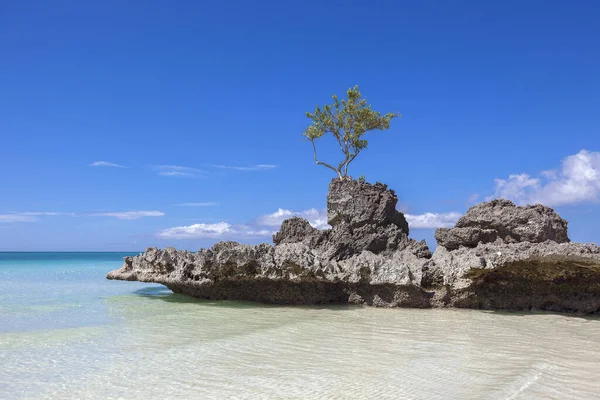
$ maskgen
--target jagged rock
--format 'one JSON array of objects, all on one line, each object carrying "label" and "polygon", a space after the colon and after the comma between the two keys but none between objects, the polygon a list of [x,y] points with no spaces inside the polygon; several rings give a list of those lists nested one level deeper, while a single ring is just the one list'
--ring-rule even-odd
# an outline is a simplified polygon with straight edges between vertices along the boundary
[{"label": "jagged rock", "polygon": [[[321,231],[310,226],[309,222],[301,218],[294,217],[284,221],[279,232],[274,235],[273,240],[276,245],[284,243],[303,243],[323,255],[327,259],[333,259],[339,262],[363,251],[369,251],[375,254],[385,253],[390,254],[396,251],[402,250],[410,244],[412,239],[407,239],[408,225],[404,215],[395,209],[398,199],[393,190],[388,190],[386,185],[379,183],[373,185],[349,179],[335,179],[330,183],[328,198],[328,222],[333,228]],[[420,254],[427,258],[432,255],[428,249]]]},{"label": "jagged rock", "polygon": [[464,216],[459,219],[453,229],[441,228],[435,231],[435,235],[438,245],[442,246],[449,250],[455,250],[461,246],[474,247],[480,242],[485,243],[493,242],[499,239],[506,243],[514,243],[523,242],[540,243],[549,240],[559,243],[569,242],[567,231],[567,222],[558,215],[553,209],[539,204],[521,207],[508,200],[502,199],[497,199],[489,202],[485,202],[470,208]]},{"label": "jagged rock", "polygon": [[500,268],[472,270],[467,276],[473,281],[469,287],[454,294],[452,307],[518,310],[542,310],[563,312],[600,313],[600,261],[596,258],[556,255],[541,256],[507,263]]},{"label": "jagged rock", "polygon": [[567,223],[551,209],[540,205],[519,207],[506,200],[497,200],[472,207],[454,228],[436,230],[438,246],[433,256],[425,241],[418,242],[407,237],[408,226],[403,215],[395,210],[397,196],[383,184],[372,185],[347,179],[331,181],[328,197],[328,218],[331,229],[318,231],[302,218],[292,218],[283,222],[280,231],[272,237],[275,244],[245,245],[234,242],[221,242],[195,253],[168,248],[164,250],[153,248],[135,257],[126,257],[123,267],[108,274],[109,279],[132,280],[162,283],[175,292],[202,298],[247,300],[283,304],[350,303],[389,307],[458,307],[519,310],[536,309],[592,313],[600,313],[600,247],[593,244],[570,243],[567,234]]},{"label": "jagged rock", "polygon": [[600,313],[600,247],[593,244],[570,243],[567,234],[567,222],[550,208],[540,205],[519,207],[507,200],[494,200],[473,207],[450,229],[438,229],[435,234],[438,246],[424,274],[423,287],[446,287],[445,304],[456,307],[523,310],[536,309],[556,311],[572,311],[588,313]]},{"label": "jagged rock", "polygon": [[372,225],[364,225],[359,228],[353,229],[347,223],[337,225],[329,230],[319,232],[316,237],[309,237],[305,242],[323,253],[328,258],[339,260],[343,260],[363,251],[369,251],[375,254],[385,253],[390,254],[396,251],[402,251],[410,243],[414,240],[408,238],[406,234],[395,225],[382,226]]},{"label": "jagged rock", "polygon": [[493,243],[482,243],[473,248],[462,247],[454,251],[450,251],[440,246],[436,249],[427,272],[427,279],[438,277],[437,285],[446,285],[449,289],[447,304],[454,307],[520,310],[538,309],[543,310],[590,313],[600,313],[600,247],[594,244],[545,242],[541,243],[522,242],[518,243],[504,243],[499,240]]},{"label": "jagged rock", "polygon": [[202,298],[248,300],[281,304],[300,304],[355,303],[389,307],[395,306],[418,307],[429,307],[429,298],[433,295],[419,288],[422,266],[428,260],[418,257],[418,251],[399,252],[389,258],[366,251],[340,262],[326,259],[302,243],[284,243],[274,247],[266,244],[252,246],[227,242],[216,244],[213,248],[195,253],[169,248],[165,250],[151,248],[141,255],[133,257],[126,257],[123,267],[108,274],[108,279],[130,280],[161,283],[175,292]]},{"label": "jagged rock", "polygon": [[450,251],[439,245],[432,257],[432,261],[441,272],[444,277],[444,284],[457,288],[467,287],[473,282],[467,277],[470,270],[475,269],[494,269],[518,261],[542,258],[548,256],[560,256],[566,259],[571,256],[578,260],[580,257],[600,260],[600,247],[596,245],[587,243],[558,243],[551,241],[540,243],[523,242],[519,243],[504,243],[500,240],[493,243],[482,243],[474,248],[462,247],[456,250]]},{"label": "jagged rock", "polygon": [[422,290],[420,284],[425,265],[430,263],[431,252],[424,241],[418,242],[407,237],[408,225],[403,215],[395,209],[397,196],[383,184],[372,185],[348,179],[336,180],[330,184],[328,200],[328,215],[332,229],[318,230],[312,227],[307,220],[296,217],[285,220],[279,232],[273,236],[274,246],[266,244],[252,246],[231,242],[219,242],[210,249],[193,253],[172,249],[160,250],[153,247],[137,257],[126,257],[123,267],[108,274],[108,279],[135,280],[164,284],[175,292],[202,298],[248,300],[284,304],[353,303],[389,307],[429,307],[433,293]]},{"label": "jagged rock", "polygon": [[344,222],[354,229],[367,224],[372,225],[385,226],[394,224],[408,236],[409,230],[408,224],[403,214],[395,209],[398,199],[393,190],[388,190],[386,185],[381,183],[371,184],[350,179],[334,179],[330,185],[327,198],[328,224],[334,227]]},{"label": "jagged rock", "polygon": [[498,238],[498,232],[493,229],[484,229],[473,227],[468,227],[466,228],[438,228],[435,232],[435,238],[439,245],[444,247],[449,250],[453,250],[457,249],[461,246],[474,247],[480,242],[484,243],[493,242]]},{"label": "jagged rock", "polygon": [[284,220],[280,229],[273,237],[273,241],[276,245],[286,243],[299,243],[304,241],[308,237],[314,235],[317,230],[311,226],[308,220],[297,217],[294,217]]}]

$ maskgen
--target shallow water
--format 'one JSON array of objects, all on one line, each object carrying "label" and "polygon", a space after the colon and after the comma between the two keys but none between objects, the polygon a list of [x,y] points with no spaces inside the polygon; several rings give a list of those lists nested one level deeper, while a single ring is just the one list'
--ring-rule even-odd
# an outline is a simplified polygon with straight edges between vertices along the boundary
[{"label": "shallow water", "polygon": [[120,266],[122,254],[107,253],[51,254],[0,254],[0,397],[9,399],[52,398],[60,399],[231,398],[283,398],[524,399],[597,399],[600,388],[600,319],[552,314],[509,313],[463,310],[433,310],[381,309],[343,306],[325,307],[280,307],[238,302],[217,302],[201,301],[174,294],[158,284],[106,281],[105,272]]}]

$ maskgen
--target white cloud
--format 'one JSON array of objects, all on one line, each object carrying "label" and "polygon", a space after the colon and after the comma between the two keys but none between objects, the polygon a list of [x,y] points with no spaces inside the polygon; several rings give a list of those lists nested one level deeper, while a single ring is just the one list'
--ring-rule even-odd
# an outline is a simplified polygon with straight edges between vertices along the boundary
[{"label": "white cloud", "polygon": [[457,212],[451,212],[447,213],[426,213],[419,215],[404,214],[409,224],[409,228],[417,229],[422,228],[429,229],[434,228],[453,227],[456,221],[463,215]]},{"label": "white cloud", "polygon": [[219,206],[219,202],[193,202],[189,203],[183,203],[177,204],[174,206],[185,207],[212,207]]},{"label": "white cloud", "polygon": [[196,177],[196,175],[192,173],[187,172],[175,171],[162,171],[157,174],[161,176],[178,177],[183,177],[192,178]]},{"label": "white cloud", "polygon": [[158,211],[127,211],[125,212],[111,212],[97,213],[87,214],[90,216],[98,216],[113,217],[118,219],[131,220],[138,219],[144,217],[155,217],[164,216],[165,213]]},{"label": "white cloud", "polygon": [[253,171],[266,170],[273,169],[277,167],[276,165],[266,164],[261,164],[249,166],[239,166],[221,165],[211,164],[212,167],[216,168],[225,169],[229,169],[241,171]]},{"label": "white cloud", "polygon": [[0,214],[0,223],[24,222],[34,222],[38,219],[34,216],[19,214]]},{"label": "white cloud", "polygon": [[87,166],[96,167],[110,167],[121,168],[125,168],[125,166],[114,163],[103,161],[97,161],[95,162],[90,164]]},{"label": "white cloud", "polygon": [[183,166],[175,165],[158,165],[153,167],[154,170],[158,172],[158,175],[163,176],[174,177],[195,178],[206,171],[195,168]]},{"label": "white cloud", "polygon": [[75,216],[75,213],[55,212],[10,212],[6,214],[0,214],[0,222],[34,222],[39,220],[38,216],[62,216],[66,215],[71,216]]},{"label": "white cloud", "polygon": [[17,213],[17,214],[29,216],[63,216],[65,215],[72,216],[76,215],[74,213],[60,212],[19,212],[21,213]]},{"label": "white cloud", "polygon": [[154,167],[157,170],[179,171],[194,172],[205,172],[201,170],[196,168],[183,166],[175,165],[158,165]]},{"label": "white cloud", "polygon": [[557,172],[556,170],[544,170],[540,172],[540,175],[549,179],[555,179],[558,177]]},{"label": "white cloud", "polygon": [[318,229],[324,229],[329,228],[327,221],[327,213],[325,209],[320,210],[314,209],[316,208],[298,212],[279,208],[276,212],[259,217],[256,221],[258,225],[275,227],[279,227],[284,220],[295,216],[307,219],[312,226]]},{"label": "white cloud", "polygon": [[173,238],[177,239],[190,238],[218,238],[227,233],[231,233],[231,224],[224,222],[220,222],[218,223],[210,224],[198,223],[187,226],[173,227],[162,231],[158,233],[158,236],[164,238]]},{"label": "white cloud", "polygon": [[313,227],[320,229],[328,228],[326,210],[321,210],[313,209],[297,212],[279,208],[275,213],[262,216],[256,219],[252,224],[246,225],[233,225],[226,222],[221,222],[209,224],[203,223],[198,223],[187,226],[181,226],[169,228],[158,232],[158,236],[162,238],[182,239],[199,238],[224,239],[234,239],[254,237],[271,237],[276,231],[274,228],[279,228],[283,220],[295,216],[306,218],[310,222]]},{"label": "white cloud", "polygon": [[131,220],[138,219],[144,217],[153,217],[164,216],[165,213],[158,211],[126,211],[124,212],[113,212],[93,213],[81,214],[69,212],[11,212],[4,214],[0,214],[0,222],[33,222],[38,221],[40,216],[69,216],[73,217],[82,216],[98,216],[113,217],[118,219]]},{"label": "white cloud", "polygon": [[[190,178],[196,178],[208,171],[196,168],[178,165],[157,165],[152,167],[160,176]],[[261,164],[246,166],[240,166],[216,164],[204,164],[208,167],[241,171],[255,171],[268,170],[276,168],[276,165],[266,164]]]},{"label": "white cloud", "polygon": [[540,179],[532,178],[527,174],[523,174],[510,174],[507,180],[501,179],[495,179],[495,195],[487,197],[486,200],[490,200],[499,197],[515,200],[520,203],[524,199],[529,198],[536,193],[540,192],[542,187]]},{"label": "white cloud", "polygon": [[210,224],[200,223],[184,226],[169,228],[159,232],[157,236],[167,239],[180,239],[203,238],[218,239],[240,237],[265,237],[273,235],[274,231],[263,229],[256,230],[245,225],[232,225],[226,222],[219,222]]},{"label": "white cloud", "polygon": [[242,233],[248,236],[257,236],[262,237],[275,235],[276,231],[272,231],[264,229],[262,229],[257,231],[249,230],[248,230]]},{"label": "white cloud", "polygon": [[510,199],[520,204],[532,204],[539,203],[552,206],[600,201],[600,152],[591,152],[583,149],[579,153],[569,156],[562,160],[562,165],[559,171],[553,170],[548,170],[540,172],[541,178],[534,178],[525,173],[509,175],[508,179],[495,179],[495,194],[488,199],[500,197]]},{"label": "white cloud", "polygon": [[[276,212],[258,217],[251,225],[233,225],[227,222],[209,223],[198,223],[187,226],[172,227],[158,232],[157,236],[166,239],[186,239],[199,238],[222,239],[236,239],[252,237],[268,237],[274,234],[284,220],[295,216],[307,219],[312,226],[318,229],[326,229],[331,227],[327,224],[327,214],[325,209],[310,209],[297,212],[280,208]],[[422,215],[413,215],[405,214],[411,228],[426,228],[451,227],[461,217],[460,213],[453,212],[444,214],[427,213]]]}]

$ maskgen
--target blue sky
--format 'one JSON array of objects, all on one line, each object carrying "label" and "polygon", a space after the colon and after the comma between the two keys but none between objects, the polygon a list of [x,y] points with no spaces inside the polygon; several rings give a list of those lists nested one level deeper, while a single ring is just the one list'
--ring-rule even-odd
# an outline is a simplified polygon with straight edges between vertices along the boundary
[{"label": "blue sky", "polygon": [[[311,146],[300,135],[309,122],[303,114],[357,84],[375,110],[402,112],[403,118],[392,122],[391,130],[369,134],[369,148],[352,164],[349,174],[387,183],[399,196],[399,209],[408,213],[414,238],[424,238],[434,247],[433,228],[450,224],[476,202],[500,195],[521,203],[542,202],[555,208],[568,221],[571,239],[600,243],[600,113],[600,26],[600,7],[596,1],[413,2],[391,1],[258,1],[180,2],[164,1],[0,1],[0,250],[141,250],[150,245],[197,249],[226,238],[251,243],[266,241],[284,217],[297,213],[322,226],[326,191],[332,172],[313,163]],[[340,156],[326,140],[319,149],[324,158],[334,161]]]}]

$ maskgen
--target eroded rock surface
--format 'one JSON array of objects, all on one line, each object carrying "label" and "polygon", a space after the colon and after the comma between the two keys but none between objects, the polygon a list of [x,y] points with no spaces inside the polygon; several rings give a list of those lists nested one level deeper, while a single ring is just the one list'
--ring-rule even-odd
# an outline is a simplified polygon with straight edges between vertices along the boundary
[{"label": "eroded rock surface", "polygon": [[600,260],[600,247],[594,244],[586,243],[559,243],[548,241],[541,243],[522,242],[518,243],[504,243],[499,240],[493,243],[482,243],[473,248],[464,247],[450,251],[441,246],[437,248],[432,258],[436,268],[442,272],[438,274],[443,277],[443,284],[459,289],[469,286],[473,282],[469,277],[469,271],[475,269],[496,269],[515,262],[531,259],[539,259],[549,256],[559,256],[566,260],[572,257],[576,260],[587,258],[594,260]]},{"label": "eroded rock surface", "polygon": [[567,222],[563,219],[551,208],[541,205],[516,206],[513,202],[503,199],[498,199],[486,202],[473,206],[463,217],[459,219],[454,228],[442,228],[436,230],[435,235],[438,245],[442,246],[449,250],[457,249],[461,246],[470,247],[475,247],[479,242],[488,243],[499,240],[505,243],[516,243],[520,242],[541,243],[549,240],[558,243],[569,242],[567,231]]},{"label": "eroded rock surface", "polygon": [[520,207],[507,200],[494,200],[473,207],[457,222],[455,228],[435,230],[438,245],[423,281],[446,289],[445,303],[450,306],[473,308],[523,310],[535,309],[592,313],[600,313],[600,247],[596,245],[570,242],[567,233],[567,222],[550,208],[540,205]]},{"label": "eroded rock surface", "polygon": [[395,209],[398,197],[383,184],[369,184],[347,179],[336,179],[331,182],[328,198],[328,221],[332,228],[327,230],[316,230],[304,219],[295,217],[284,221],[279,232],[273,236],[274,246],[264,244],[253,246],[230,242],[221,242],[195,253],[171,249],[161,250],[153,248],[136,257],[126,257],[122,268],[108,274],[108,279],[134,280],[164,284],[175,292],[202,298],[249,300],[283,304],[354,303],[390,307],[429,307],[433,293],[422,290],[420,286],[424,266],[430,262],[432,254],[425,242],[418,242],[407,237],[408,225],[403,215]]},{"label": "eroded rock surface", "polygon": [[275,245],[263,244],[253,246],[230,242],[219,242],[211,248],[194,252],[152,248],[136,257],[126,257],[123,267],[108,274],[109,279],[131,280],[162,283],[175,292],[202,298],[248,300],[281,304],[355,303],[386,307],[458,307],[518,310],[536,309],[590,313],[600,313],[600,247],[593,244],[570,243],[567,233],[567,222],[550,208],[539,205],[520,207],[507,200],[495,200],[472,207],[452,229],[437,229],[438,247],[433,255],[424,241],[418,242],[408,237],[408,225],[403,214],[396,210],[397,196],[383,184],[369,184],[347,179],[334,179],[330,185],[327,200],[329,230],[317,230],[305,219],[294,217],[285,221],[273,238]]},{"label": "eroded rock surface", "polygon": [[327,200],[328,224],[334,227],[346,223],[351,229],[356,229],[365,225],[382,226],[394,225],[407,235],[409,234],[409,226],[403,214],[395,209],[398,199],[393,190],[388,190],[387,185],[380,183],[372,184],[349,179],[334,179],[330,185]]}]

